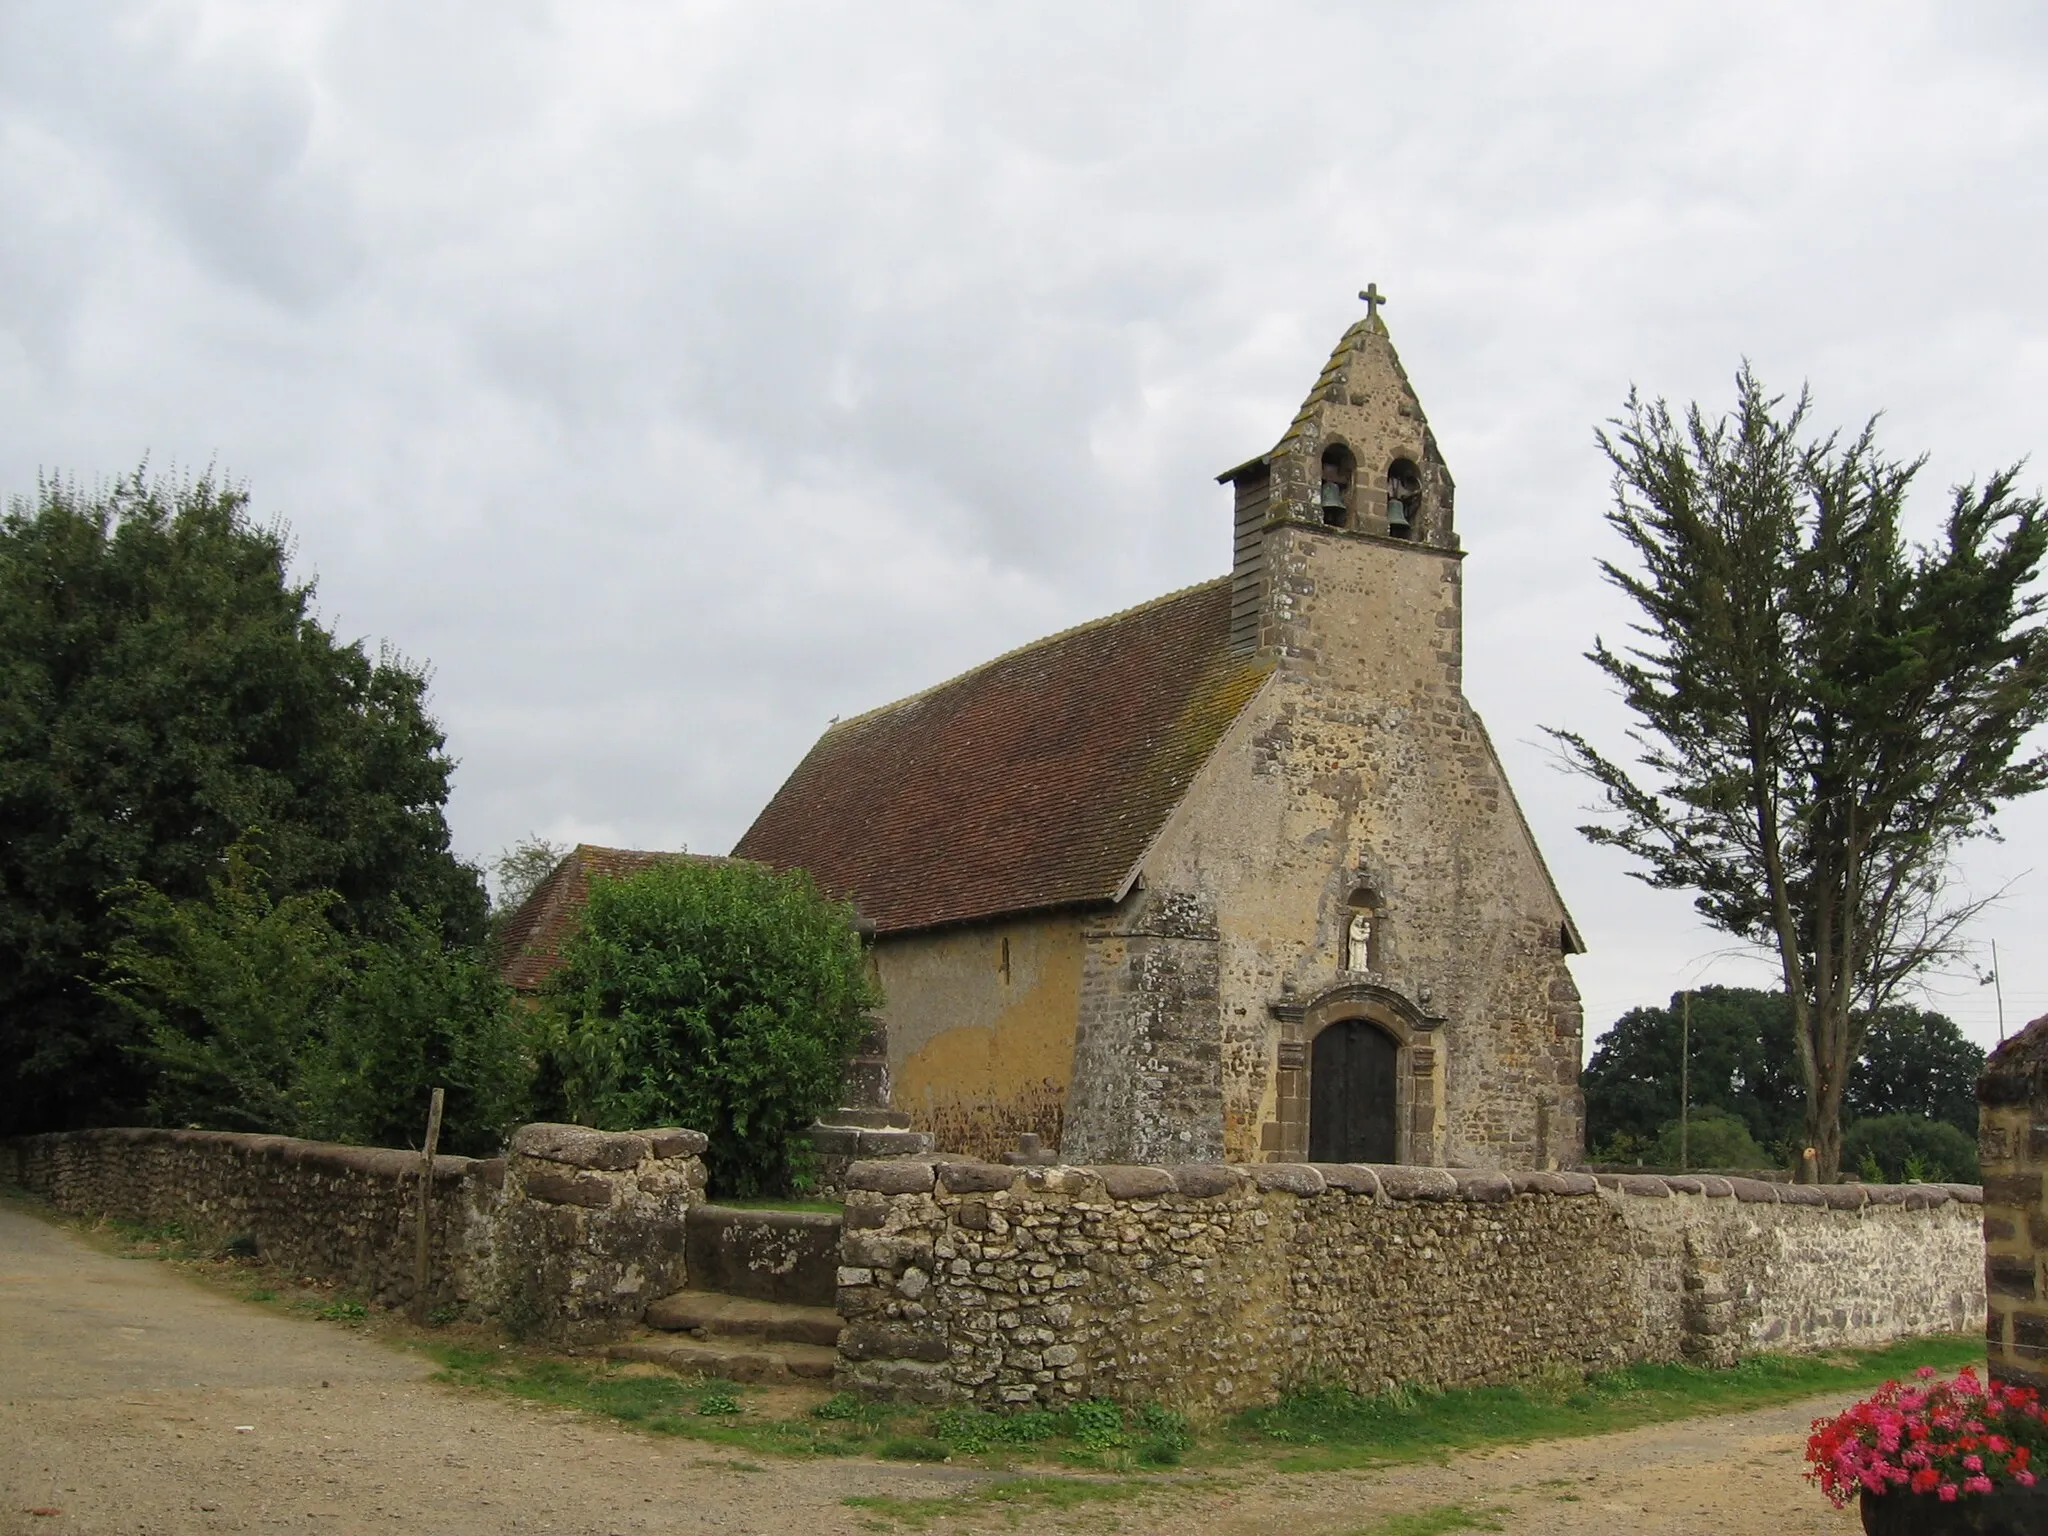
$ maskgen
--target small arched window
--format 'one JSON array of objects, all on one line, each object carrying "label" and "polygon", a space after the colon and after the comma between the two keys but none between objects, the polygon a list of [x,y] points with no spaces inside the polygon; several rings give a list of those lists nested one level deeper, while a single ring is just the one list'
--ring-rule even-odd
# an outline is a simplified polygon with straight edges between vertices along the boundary
[{"label": "small arched window", "polygon": [[1348,900],[1344,933],[1342,968],[1347,971],[1364,972],[1378,971],[1384,934],[1378,894],[1368,888],[1354,890]]},{"label": "small arched window", "polygon": [[1350,527],[1352,521],[1353,489],[1355,477],[1355,460],[1350,450],[1341,444],[1333,444],[1322,454],[1318,506],[1323,524],[1334,527]]},{"label": "small arched window", "polygon": [[1412,462],[1404,458],[1394,460],[1388,469],[1386,485],[1387,503],[1387,527],[1390,537],[1411,538],[1420,513],[1421,491],[1420,475]]}]

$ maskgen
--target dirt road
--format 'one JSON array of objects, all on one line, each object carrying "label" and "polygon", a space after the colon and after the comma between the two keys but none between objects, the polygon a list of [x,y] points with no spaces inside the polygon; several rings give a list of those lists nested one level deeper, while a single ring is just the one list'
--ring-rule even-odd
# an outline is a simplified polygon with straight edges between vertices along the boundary
[{"label": "dirt road", "polygon": [[[359,1332],[242,1303],[161,1264],[117,1257],[11,1203],[0,1200],[0,1533],[254,1531],[469,1533],[520,1531],[840,1535],[890,1528],[872,1511],[847,1507],[847,1495],[948,1496],[987,1477],[977,1469],[816,1460],[766,1461],[587,1420],[579,1415],[459,1392],[428,1380],[430,1365]],[[1382,1473],[1291,1475],[1263,1472],[1188,1478],[1143,1501],[1023,1515],[991,1509],[939,1529],[1184,1531],[1332,1536],[1370,1529],[1386,1514],[1456,1505],[1527,1536],[1729,1532],[1847,1536],[1855,1522],[1830,1510],[1797,1476],[1805,1427],[1817,1404],[1570,1442],[1547,1443]]]}]

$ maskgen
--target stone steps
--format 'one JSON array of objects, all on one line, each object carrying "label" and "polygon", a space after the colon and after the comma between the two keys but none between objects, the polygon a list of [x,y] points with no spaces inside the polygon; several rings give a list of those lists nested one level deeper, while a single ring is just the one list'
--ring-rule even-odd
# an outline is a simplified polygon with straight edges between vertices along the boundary
[{"label": "stone steps", "polygon": [[790,1343],[835,1346],[843,1323],[835,1308],[764,1301],[715,1291],[688,1289],[657,1300],[646,1309],[643,1320],[650,1330],[692,1334],[703,1340],[753,1340],[766,1343]]},{"label": "stone steps", "polygon": [[734,1338],[701,1340],[685,1335],[649,1334],[612,1346],[606,1353],[611,1360],[653,1364],[685,1374],[697,1374],[740,1383],[767,1383],[796,1380],[830,1382],[837,1366],[837,1351],[829,1345],[792,1342],[771,1342]]}]

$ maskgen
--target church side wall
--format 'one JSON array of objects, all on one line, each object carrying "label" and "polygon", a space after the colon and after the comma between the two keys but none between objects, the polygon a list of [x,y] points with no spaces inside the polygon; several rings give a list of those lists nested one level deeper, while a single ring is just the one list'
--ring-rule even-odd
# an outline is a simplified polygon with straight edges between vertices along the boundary
[{"label": "church side wall", "polygon": [[885,1001],[878,1015],[887,1028],[892,1106],[909,1114],[916,1129],[932,1132],[944,1151],[991,1158],[1014,1149],[1018,1135],[1029,1132],[1060,1146],[1072,1073],[1084,958],[1084,919],[1070,914],[883,937],[872,950]]},{"label": "church side wall", "polygon": [[[1579,1002],[1561,947],[1563,915],[1483,728],[1459,690],[1460,564],[1454,555],[1349,534],[1275,525],[1265,533],[1272,611],[1295,616],[1262,637],[1280,655],[1280,668],[1227,734],[1145,863],[1145,879],[1155,901],[1169,894],[1212,903],[1215,916],[1221,1156],[1242,1161],[1306,1157],[1299,1104],[1305,1067],[1282,1054],[1282,1030],[1271,1009],[1357,980],[1383,984],[1443,1021],[1420,1050],[1407,1052],[1412,1112],[1402,1160],[1511,1168],[1554,1167],[1577,1160],[1581,1147]],[[1348,899],[1361,888],[1378,897],[1379,955],[1370,973],[1344,969]]]},{"label": "church side wall", "polygon": [[1645,1360],[1727,1365],[1748,1351],[1857,1345],[1980,1326],[1985,1299],[1976,1241],[1979,1191],[1960,1186],[1802,1188],[1708,1178],[1616,1178],[1537,1172],[1511,1175],[1368,1165],[1024,1168],[897,1163],[852,1169],[840,1269],[841,1381],[854,1388],[924,1400],[1055,1407],[1083,1396],[1159,1402],[1201,1414],[1235,1412],[1312,1382],[1378,1392],[1403,1383],[1434,1387],[1518,1382],[1563,1365],[1587,1373]]}]

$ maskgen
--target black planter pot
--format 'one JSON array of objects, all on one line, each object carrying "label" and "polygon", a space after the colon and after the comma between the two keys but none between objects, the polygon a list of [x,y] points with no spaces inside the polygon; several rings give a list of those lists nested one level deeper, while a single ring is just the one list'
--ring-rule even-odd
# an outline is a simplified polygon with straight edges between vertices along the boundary
[{"label": "black planter pot", "polygon": [[1945,1503],[1936,1496],[1895,1492],[1877,1497],[1865,1491],[1860,1495],[1860,1510],[1865,1536],[1986,1536],[2048,1536],[2048,1478],[2030,1488],[2009,1484],[1987,1495],[1966,1495]]}]

